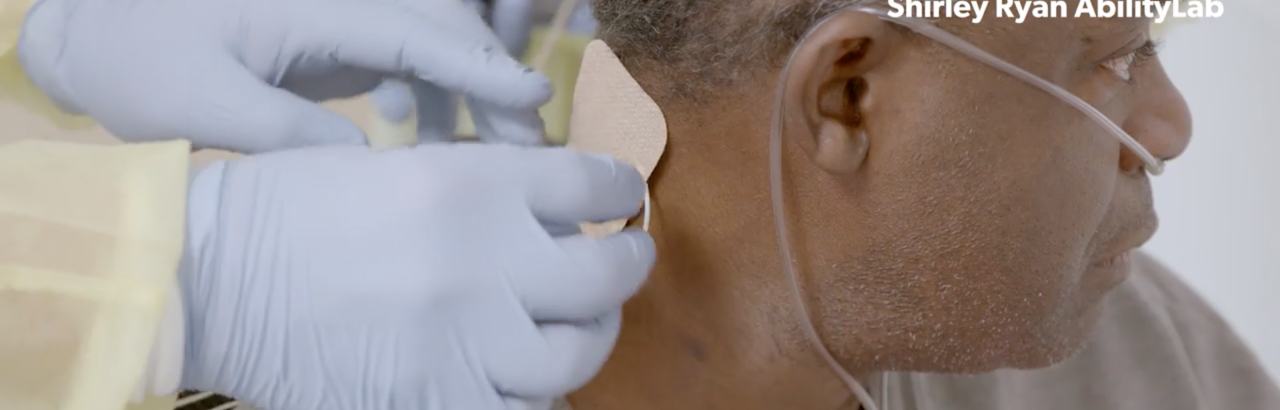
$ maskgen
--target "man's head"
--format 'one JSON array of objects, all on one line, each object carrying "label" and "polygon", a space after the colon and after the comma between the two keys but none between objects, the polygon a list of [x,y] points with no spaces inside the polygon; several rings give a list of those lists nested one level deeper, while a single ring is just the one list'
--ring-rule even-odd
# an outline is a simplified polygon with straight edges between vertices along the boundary
[{"label": "man's head", "polygon": [[[936,42],[865,14],[840,14],[821,27],[799,48],[787,78],[783,140],[788,212],[797,265],[821,336],[842,364],[857,372],[883,371],[982,372],[1004,367],[1041,367],[1066,358],[1088,341],[1103,295],[1123,279],[1125,270],[1107,265],[1148,238],[1155,229],[1149,184],[1141,161],[1090,119],[1052,96]],[[653,384],[659,366],[684,378],[653,389],[657,395],[694,384],[701,367],[732,367],[764,385],[780,380],[762,374],[813,354],[798,343],[770,217],[767,146],[776,81],[791,49],[811,25],[853,1],[594,0],[602,37],[667,114],[671,146],[654,179],[654,233],[661,249],[655,277],[629,307],[619,349],[598,380],[578,397],[609,389],[624,398],[624,384]],[[943,19],[936,24],[985,50],[1069,90],[1102,111],[1159,158],[1175,158],[1189,142],[1190,120],[1186,105],[1148,48],[1149,21],[1125,19],[1032,19],[1020,25],[989,10],[982,24]],[[682,353],[691,365],[667,365],[658,358]]]}]

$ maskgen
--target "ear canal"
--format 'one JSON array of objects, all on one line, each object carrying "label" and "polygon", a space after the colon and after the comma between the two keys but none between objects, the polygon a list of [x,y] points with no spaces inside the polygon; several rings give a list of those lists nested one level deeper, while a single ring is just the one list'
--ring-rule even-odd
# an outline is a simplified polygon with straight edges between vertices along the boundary
[{"label": "ear canal", "polygon": [[846,112],[844,118],[847,126],[854,127],[862,127],[862,112],[859,106],[862,96],[865,95],[866,88],[866,82],[860,77],[849,80],[846,84],[845,89],[846,104],[845,108]]},{"label": "ear canal", "polygon": [[860,97],[865,89],[865,84],[861,78],[855,78],[839,84],[832,84],[825,87],[820,96],[819,105],[819,114],[828,120],[835,121],[850,127],[859,127],[862,122],[862,114],[858,105]]}]

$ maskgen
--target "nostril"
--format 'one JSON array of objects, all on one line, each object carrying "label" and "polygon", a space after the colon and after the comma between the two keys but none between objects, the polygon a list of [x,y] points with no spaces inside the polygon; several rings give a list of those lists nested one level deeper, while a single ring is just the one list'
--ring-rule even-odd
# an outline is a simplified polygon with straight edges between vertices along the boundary
[{"label": "nostril", "polygon": [[1138,176],[1145,173],[1146,164],[1144,160],[1138,155],[1126,148],[1123,148],[1120,157],[1119,168],[1124,175],[1131,176]]}]

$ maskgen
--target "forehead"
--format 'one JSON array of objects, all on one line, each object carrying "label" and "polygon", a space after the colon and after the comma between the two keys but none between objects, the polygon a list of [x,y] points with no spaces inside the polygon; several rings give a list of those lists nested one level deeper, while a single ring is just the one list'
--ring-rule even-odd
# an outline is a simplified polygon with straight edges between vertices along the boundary
[{"label": "forehead", "polygon": [[[1029,34],[1048,31],[1058,32],[1069,31],[1086,34],[1104,35],[1146,27],[1153,21],[1146,17],[1091,17],[1087,14],[1075,18],[1076,11],[1081,7],[1081,3],[1087,3],[1082,7],[1098,10],[1099,4],[1106,3],[1116,4],[1120,8],[1129,8],[1129,13],[1142,13],[1142,0],[969,0],[974,3],[985,3],[986,10],[981,22],[975,23],[969,18],[946,18],[938,20],[940,24],[960,31],[999,32],[1006,32],[1010,34],[1024,33]],[[1048,10],[1055,14],[1050,17],[1036,17],[1031,14],[1037,9]],[[997,4],[1007,4],[1013,5],[1005,9],[1008,13],[997,15]],[[1171,0],[1155,0],[1151,2],[1165,7]],[[1019,20],[1025,9],[1025,17]],[[1067,15],[1062,15],[1064,8]]]}]

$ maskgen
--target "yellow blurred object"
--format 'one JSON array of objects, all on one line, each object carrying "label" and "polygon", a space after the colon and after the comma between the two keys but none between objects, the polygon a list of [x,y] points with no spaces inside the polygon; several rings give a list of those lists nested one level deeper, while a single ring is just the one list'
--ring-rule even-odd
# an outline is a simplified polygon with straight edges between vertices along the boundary
[{"label": "yellow blurred object", "polygon": [[35,0],[0,0],[0,55],[8,53],[14,46],[17,42],[21,29],[21,24],[29,8],[34,4]]},{"label": "yellow blurred object", "polygon": [[[558,145],[564,144],[568,135],[573,96],[579,70],[587,44],[591,42],[593,37],[564,32],[557,41],[543,71],[552,82],[554,94],[550,102],[539,110],[544,121],[547,134],[551,143]],[[529,61],[541,46],[550,28],[543,26],[535,29],[531,35],[530,45],[522,61]],[[475,135],[475,129],[466,106],[463,103],[459,110],[457,135]]]},{"label": "yellow blurred object", "polygon": [[[189,143],[182,141],[108,146],[29,140],[0,145],[0,364],[0,409],[43,410],[116,410],[124,408],[143,375],[170,290],[174,288],[184,240]],[[152,409],[166,399],[146,403]]]},{"label": "yellow blurred object", "polygon": [[176,394],[174,396],[150,398],[141,403],[135,404],[131,404],[125,407],[125,410],[174,410],[177,400]]}]

